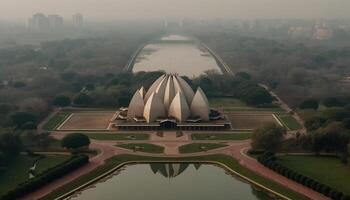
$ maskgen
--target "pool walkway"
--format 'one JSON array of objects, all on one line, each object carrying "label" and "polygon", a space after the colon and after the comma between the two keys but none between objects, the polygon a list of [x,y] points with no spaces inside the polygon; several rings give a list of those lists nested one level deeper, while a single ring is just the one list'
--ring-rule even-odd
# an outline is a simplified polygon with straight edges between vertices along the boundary
[{"label": "pool walkway", "polygon": [[[249,157],[246,153],[250,146],[250,140],[224,141],[207,140],[203,141],[192,141],[188,134],[184,134],[184,136],[176,137],[176,132],[163,134],[167,137],[158,137],[155,132],[154,134],[147,143],[163,146],[165,150],[163,154],[154,154],[141,152],[137,152],[115,146],[119,142],[113,141],[102,141],[92,140],[90,145],[91,149],[96,149],[99,153],[95,156],[91,158],[88,164],[60,178],[29,194],[22,198],[24,200],[34,200],[42,198],[52,192],[56,189],[61,187],[104,164],[106,160],[116,155],[129,154],[149,156],[179,157],[208,155],[215,154],[225,154],[234,157],[243,166],[258,174],[276,182],[311,199],[320,200],[325,200],[329,198],[298,183],[288,179],[262,165],[253,158]],[[178,147],[187,144],[194,142],[216,143],[223,142],[228,146],[203,152],[182,154],[178,151]],[[57,132],[52,135],[58,139],[62,138],[64,135]],[[136,143],[141,141],[127,141],[127,143]]]}]

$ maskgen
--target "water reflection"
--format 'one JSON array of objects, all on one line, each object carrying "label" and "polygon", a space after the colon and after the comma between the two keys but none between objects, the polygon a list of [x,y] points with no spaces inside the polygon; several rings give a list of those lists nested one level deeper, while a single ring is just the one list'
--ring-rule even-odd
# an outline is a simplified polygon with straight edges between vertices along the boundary
[{"label": "water reflection", "polygon": [[[175,177],[179,175],[187,169],[190,164],[186,163],[153,163],[151,164],[150,165],[151,169],[155,175],[156,174],[159,173],[165,177],[170,178]],[[193,164],[196,170],[198,170],[200,166],[200,164]]]},{"label": "water reflection", "polygon": [[209,53],[209,52],[195,41],[187,37],[179,35],[170,35],[160,39],[160,40],[150,44],[146,45],[137,58],[133,70],[134,72],[145,71],[152,71],[163,70],[169,73],[177,73],[181,75],[185,75],[191,78],[194,76],[198,76],[206,71],[211,70],[215,70],[221,73],[219,68],[215,60]]},{"label": "water reflection", "polygon": [[228,174],[222,169],[216,166],[206,164],[174,163],[154,163],[150,164],[141,164],[129,165],[125,168],[102,182],[97,183],[89,188],[71,197],[71,199],[84,200],[112,200],[116,199],[137,200],[141,199],[164,200],[194,200],[198,199],[203,200],[235,200],[268,200],[273,199],[266,194],[260,191],[253,189],[250,184],[241,181],[234,176]]}]

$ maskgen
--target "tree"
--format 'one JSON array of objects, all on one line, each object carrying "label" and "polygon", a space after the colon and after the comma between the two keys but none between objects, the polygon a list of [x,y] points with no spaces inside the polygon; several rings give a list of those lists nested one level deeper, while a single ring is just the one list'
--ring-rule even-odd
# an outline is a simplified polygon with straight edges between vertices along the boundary
[{"label": "tree", "polygon": [[350,131],[350,118],[346,118],[342,120],[342,122],[345,128],[349,129]]},{"label": "tree", "polygon": [[268,151],[275,152],[280,146],[283,136],[285,133],[285,129],[273,123],[269,123],[262,126],[255,130],[252,135],[252,140],[251,144],[254,149],[263,149]]},{"label": "tree", "polygon": [[323,102],[323,104],[327,107],[343,107],[346,103],[342,101],[335,97],[328,97],[330,98],[326,98]]},{"label": "tree", "polygon": [[251,75],[249,73],[245,72],[238,72],[234,75],[236,75],[236,77],[246,80],[251,80]]},{"label": "tree", "polygon": [[12,83],[12,87],[17,88],[21,88],[26,87],[26,84],[25,83],[20,81],[17,81]]},{"label": "tree", "polygon": [[346,118],[350,117],[350,112],[343,108],[334,107],[332,108],[328,108],[322,111],[322,116],[326,119],[330,121],[341,121]]},{"label": "tree", "polygon": [[317,110],[319,106],[319,102],[317,100],[313,99],[306,99],[308,100],[304,100],[299,106],[300,109],[312,109]]},{"label": "tree", "polygon": [[86,95],[88,94],[83,93],[79,93],[74,99],[74,101],[73,99],[74,104],[79,105],[89,105],[91,103],[91,99],[90,96]]},{"label": "tree", "polygon": [[35,124],[37,123],[37,117],[34,115],[28,112],[17,112],[13,114],[12,113],[11,118],[13,123],[19,128],[23,125],[29,122],[31,122]]},{"label": "tree", "polygon": [[55,97],[53,101],[53,104],[56,106],[65,107],[70,105],[71,103],[71,99],[67,96],[63,95],[59,95]]},{"label": "tree", "polygon": [[90,141],[89,137],[83,134],[79,133],[71,133],[73,134],[69,134],[64,137],[61,142],[61,146],[70,149],[77,149],[77,148],[89,146],[90,142]]},{"label": "tree", "polygon": [[1,135],[0,136],[0,151],[9,156],[17,156],[20,152],[22,149],[22,142],[18,134],[9,133],[5,133]]},{"label": "tree", "polygon": [[92,83],[88,83],[87,85],[86,83],[86,87],[85,85],[86,90],[90,91],[95,90],[95,85]]},{"label": "tree", "polygon": [[347,149],[347,143],[348,145],[350,139],[350,135],[344,127],[341,122],[331,122],[333,123],[329,123],[326,127],[318,129],[315,133],[313,133],[311,137],[312,137],[311,143],[313,151],[317,153],[321,151],[329,152],[342,153],[342,154],[346,153]]}]

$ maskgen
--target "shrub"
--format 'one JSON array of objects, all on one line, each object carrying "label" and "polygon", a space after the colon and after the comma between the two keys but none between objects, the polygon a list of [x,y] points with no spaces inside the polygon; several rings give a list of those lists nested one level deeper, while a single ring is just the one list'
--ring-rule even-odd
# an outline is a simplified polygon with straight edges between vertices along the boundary
[{"label": "shrub", "polygon": [[75,149],[86,146],[89,146],[90,142],[90,141],[89,137],[83,134],[79,133],[71,133],[73,134],[69,134],[64,137],[61,142],[61,146],[70,149]]},{"label": "shrub", "polygon": [[312,109],[317,110],[319,106],[319,102],[316,100],[312,99],[308,99],[304,101],[299,105],[300,110],[301,109]]},{"label": "shrub", "polygon": [[91,102],[91,97],[86,94],[82,93],[79,94],[75,97],[73,101],[74,103],[74,104],[78,105],[83,106],[89,105]]},{"label": "shrub", "polygon": [[30,179],[23,183],[19,185],[14,189],[8,192],[8,193],[1,197],[2,200],[9,200],[16,199],[28,193],[33,191],[55,179],[61,177],[66,174],[87,163],[88,163],[89,159],[88,156],[84,155],[80,155],[78,156],[73,156],[69,159],[63,163],[60,164],[52,168],[48,169],[41,174],[32,179]]},{"label": "shrub", "polygon": [[71,99],[67,96],[63,95],[59,95],[55,97],[53,101],[53,105],[63,107],[69,106],[71,103]]},{"label": "shrub", "polygon": [[20,127],[26,123],[30,122],[35,123],[37,123],[37,117],[31,113],[27,112],[17,112],[13,114],[12,113],[11,118],[13,123],[18,127]]}]

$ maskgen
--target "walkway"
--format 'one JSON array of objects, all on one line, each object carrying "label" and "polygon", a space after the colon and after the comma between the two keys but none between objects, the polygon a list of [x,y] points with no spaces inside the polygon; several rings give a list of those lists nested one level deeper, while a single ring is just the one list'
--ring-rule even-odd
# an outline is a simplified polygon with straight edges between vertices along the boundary
[{"label": "walkway", "polygon": [[293,117],[302,127],[303,128],[297,131],[302,134],[306,134],[307,132],[307,131],[304,125],[304,120],[295,112],[290,108],[288,104],[283,101],[276,93],[271,90],[270,90],[268,86],[264,84],[258,84],[262,87],[268,91],[272,97],[274,97],[278,102],[281,108],[285,110],[288,113],[292,114]]},{"label": "walkway", "polygon": [[[88,173],[100,166],[102,166],[107,159],[113,157],[114,155],[129,154],[149,156],[172,157],[197,156],[217,154],[225,154],[233,157],[238,160],[241,165],[253,171],[258,174],[276,182],[296,192],[303,194],[311,199],[320,200],[330,199],[300,184],[286,178],[265,167],[252,158],[246,155],[245,153],[250,147],[250,140],[238,141],[223,141],[229,146],[204,152],[185,154],[179,154],[178,147],[182,145],[195,142],[216,143],[221,141],[191,141],[189,136],[187,141],[182,139],[177,141],[172,140],[168,140],[170,138],[163,138],[167,140],[160,140],[148,141],[150,143],[160,145],[165,147],[165,151],[164,154],[155,154],[139,152],[136,152],[118,147],[116,147],[117,141],[102,141],[92,140],[91,148],[99,151],[98,155],[90,159],[90,162],[86,165],[48,184],[36,191],[22,198],[24,200],[33,200],[41,198],[58,188],[78,178],[83,175]],[[52,135],[57,138],[61,138],[62,134],[56,133]],[[127,143],[137,143],[142,141],[127,141]]]}]

